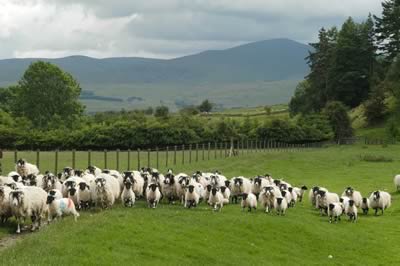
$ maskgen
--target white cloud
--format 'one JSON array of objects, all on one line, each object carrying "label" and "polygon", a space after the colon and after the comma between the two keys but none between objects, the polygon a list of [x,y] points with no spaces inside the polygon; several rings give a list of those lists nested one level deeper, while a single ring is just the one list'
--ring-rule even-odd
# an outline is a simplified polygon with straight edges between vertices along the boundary
[{"label": "white cloud", "polygon": [[0,58],[13,57],[56,57],[77,54],[99,57],[122,56],[135,56],[168,58],[201,51],[207,49],[220,49],[247,42],[272,38],[285,37],[304,42],[315,40],[319,28],[325,26],[340,25],[346,17],[352,16],[359,20],[365,18],[369,12],[379,14],[381,9],[379,1],[375,0],[207,0],[122,0],[118,1],[102,0],[69,0],[0,0]]}]

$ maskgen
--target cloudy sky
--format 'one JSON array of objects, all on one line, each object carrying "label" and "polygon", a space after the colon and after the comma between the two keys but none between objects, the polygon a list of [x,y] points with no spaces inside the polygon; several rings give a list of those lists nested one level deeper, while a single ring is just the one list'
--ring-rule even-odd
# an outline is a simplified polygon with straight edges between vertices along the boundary
[{"label": "cloudy sky", "polygon": [[58,57],[78,54],[96,57],[129,56],[168,58],[189,54],[209,49],[221,49],[244,43],[267,39],[285,37],[305,43],[316,39],[318,29],[322,26],[340,25],[346,17],[351,16],[358,20],[365,18],[369,12],[379,15],[381,11],[380,0],[0,0],[0,58],[27,57]]}]

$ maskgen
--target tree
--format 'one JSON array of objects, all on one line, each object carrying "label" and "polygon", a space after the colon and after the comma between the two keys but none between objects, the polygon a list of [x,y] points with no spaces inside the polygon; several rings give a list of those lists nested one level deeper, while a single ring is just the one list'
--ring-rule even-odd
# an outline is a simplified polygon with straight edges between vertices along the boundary
[{"label": "tree", "polygon": [[272,111],[272,108],[270,106],[266,106],[265,105],[264,110],[267,115],[270,115]]},{"label": "tree", "polygon": [[24,116],[30,120],[36,128],[45,128],[55,116],[65,124],[71,126],[74,121],[83,113],[84,108],[79,101],[81,89],[78,83],[70,74],[65,72],[55,65],[47,62],[39,61],[31,64],[25,72],[16,91],[17,96],[15,105],[13,106],[15,114]]},{"label": "tree", "polygon": [[156,108],[154,114],[155,117],[160,118],[167,118],[169,114],[169,108],[165,106],[159,106],[157,107]]},{"label": "tree", "polygon": [[385,81],[385,86],[388,90],[395,98],[397,101],[397,103],[400,110],[400,53],[399,55],[394,61],[391,65],[387,74]]},{"label": "tree", "polygon": [[395,57],[400,53],[400,0],[386,0],[382,2],[382,6],[383,10],[381,18],[376,16],[373,17],[376,21],[376,33],[378,42],[380,45],[380,49],[387,57],[388,63],[392,62]]},{"label": "tree", "polygon": [[0,88],[0,109],[1,109],[7,112],[10,112],[15,102],[17,86],[11,86],[7,88]]},{"label": "tree", "polygon": [[332,101],[334,102],[329,102],[326,106],[323,111],[323,113],[328,119],[333,130],[335,139],[339,140],[343,138],[351,137],[353,134],[353,130],[351,126],[351,122],[347,112],[346,108],[342,103],[337,101]]},{"label": "tree", "polygon": [[212,108],[213,108],[213,104],[207,99],[203,101],[198,107],[199,111],[202,112],[208,113],[211,112]]},{"label": "tree", "polygon": [[383,120],[387,110],[385,93],[384,87],[382,83],[374,87],[370,93],[368,100],[364,102],[365,111],[364,113],[366,118],[369,125],[373,125]]}]

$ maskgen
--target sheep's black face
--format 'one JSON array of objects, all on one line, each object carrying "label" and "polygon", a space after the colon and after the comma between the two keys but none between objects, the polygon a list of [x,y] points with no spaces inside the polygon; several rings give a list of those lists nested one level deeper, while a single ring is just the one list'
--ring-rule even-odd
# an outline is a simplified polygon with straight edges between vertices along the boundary
[{"label": "sheep's black face", "polygon": [[293,192],[293,188],[291,187],[289,187],[288,190],[291,194]]},{"label": "sheep's black face", "polygon": [[102,173],[109,174],[110,174],[110,170],[108,169],[104,169],[103,168]]},{"label": "sheep's black face", "polygon": [[305,186],[305,185],[300,188],[303,190],[307,190],[308,189],[307,186]]},{"label": "sheep's black face", "polygon": [[18,182],[18,181],[20,177],[19,175],[14,175],[10,177],[16,182]]},{"label": "sheep's black face", "polygon": [[319,193],[317,192],[321,189],[317,186],[312,188],[314,194]]},{"label": "sheep's black face", "polygon": [[87,185],[85,182],[81,182],[80,184],[79,182],[79,188],[82,192],[83,191],[86,189]]},{"label": "sheep's black face", "polygon": [[343,203],[344,201],[345,200],[341,197],[339,200],[340,203]]},{"label": "sheep's black face", "polygon": [[329,204],[329,210],[332,211],[334,209],[335,205],[333,204]]},{"label": "sheep's black face", "polygon": [[76,192],[76,190],[73,186],[73,188],[71,188],[68,190],[69,194],[69,195],[74,196]]},{"label": "sheep's black face", "polygon": [[189,192],[192,193],[194,192],[194,186],[193,185],[189,185],[188,188]]},{"label": "sheep's black face", "polygon": [[243,184],[243,179],[239,178],[235,178],[234,181],[235,186],[242,186]]},{"label": "sheep's black face", "polygon": [[66,183],[65,181],[65,186],[69,189],[75,187],[75,181],[67,181]]},{"label": "sheep's black face", "polygon": [[72,176],[73,174],[73,169],[70,167],[65,167],[63,170],[63,171],[66,176]]},{"label": "sheep's black face", "polygon": [[320,191],[322,190],[318,191],[318,194],[322,197],[323,197],[327,194],[326,193],[325,191]]},{"label": "sheep's black face", "polygon": [[88,169],[91,174],[95,174],[95,172],[96,168],[93,166],[88,166],[87,171]]},{"label": "sheep's black face", "polygon": [[351,187],[347,187],[346,190],[346,194],[351,196],[353,193],[354,189]]},{"label": "sheep's black face", "polygon": [[211,192],[213,196],[215,196],[218,190],[217,188],[212,188]]},{"label": "sheep's black face", "polygon": [[225,182],[225,186],[228,187],[230,186],[230,180],[226,180]]},{"label": "sheep's black face", "polygon": [[378,191],[376,191],[373,193],[374,197],[373,195],[374,200],[376,200],[380,199],[380,192]]},{"label": "sheep's black face", "polygon": [[280,190],[287,190],[287,185],[285,184],[281,184],[280,186]]},{"label": "sheep's black face", "polygon": [[282,191],[281,192],[282,196],[285,197],[286,195],[286,191],[284,190]]},{"label": "sheep's black face", "polygon": [[354,200],[349,200],[349,206],[353,207],[354,205]]},{"label": "sheep's black face", "polygon": [[367,198],[362,198],[362,202],[365,204],[367,204]]},{"label": "sheep's black face", "polygon": [[248,194],[247,193],[243,193],[242,196],[243,200],[246,200],[248,196]]},{"label": "sheep's black face", "polygon": [[96,182],[97,187],[98,187],[100,188],[105,186],[106,182],[107,181],[103,178],[97,178],[95,182]]},{"label": "sheep's black face", "polygon": [[51,195],[48,195],[47,197],[46,204],[51,204],[55,199],[55,197]]},{"label": "sheep's black face", "polygon": [[281,205],[283,200],[283,198],[279,198],[281,197],[277,198],[277,201],[278,205]]},{"label": "sheep's black face", "polygon": [[276,179],[273,181],[276,186],[279,186],[281,182],[280,180]]},{"label": "sheep's black face", "polygon": [[258,185],[256,186],[261,186],[261,178],[260,177],[256,177],[254,180],[254,184]]},{"label": "sheep's black face", "polygon": [[225,193],[226,189],[226,187],[225,186],[221,186],[220,189],[222,193]]},{"label": "sheep's black face", "polygon": [[17,166],[20,167],[24,167],[26,162],[25,161],[24,159],[19,159],[17,162]]},{"label": "sheep's black face", "polygon": [[57,176],[60,181],[62,177],[62,173],[58,173]]},{"label": "sheep's black face", "polygon": [[22,191],[12,191],[10,194],[10,202],[15,206],[16,206],[20,205],[24,198],[24,192]]},{"label": "sheep's black face", "polygon": [[212,188],[212,185],[209,184],[209,186],[208,184],[206,188],[208,192],[210,192]]},{"label": "sheep's black face", "polygon": [[126,179],[124,182],[125,188],[130,189],[132,187],[132,183],[130,179]]},{"label": "sheep's black face", "polygon": [[155,192],[157,188],[157,184],[150,184],[149,186],[152,191]]},{"label": "sheep's black face", "polygon": [[83,173],[83,171],[81,170],[74,170],[75,174],[75,176],[81,177]]}]

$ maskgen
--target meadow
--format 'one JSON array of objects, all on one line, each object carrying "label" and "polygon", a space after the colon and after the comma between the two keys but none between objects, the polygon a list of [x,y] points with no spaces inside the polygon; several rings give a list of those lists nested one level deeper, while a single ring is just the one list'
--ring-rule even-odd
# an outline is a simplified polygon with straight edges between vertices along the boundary
[{"label": "meadow", "polygon": [[[271,173],[275,178],[281,178],[297,186],[306,185],[310,188],[314,185],[321,185],[333,192],[340,193],[348,186],[353,186],[365,196],[378,189],[392,193],[392,207],[381,216],[376,217],[371,213],[367,216],[361,215],[356,223],[349,223],[345,217],[337,224],[329,224],[326,216],[321,217],[310,205],[307,198],[282,217],[265,213],[260,208],[254,213],[242,212],[239,205],[227,205],[219,212],[214,212],[203,203],[196,209],[185,209],[179,205],[162,204],[156,209],[148,209],[141,199],[132,209],[122,208],[120,202],[110,210],[82,212],[77,224],[71,217],[42,228],[39,232],[21,235],[15,243],[0,248],[0,265],[69,265],[73,264],[86,265],[146,265],[160,263],[167,265],[208,265],[212,264],[231,265],[378,265],[396,265],[400,263],[398,242],[400,231],[400,193],[395,192],[392,177],[400,172],[400,146],[358,146],[331,146],[324,148],[299,151],[275,151],[247,153],[237,157],[193,162],[189,165],[177,162],[173,171],[191,173],[197,170],[209,171],[217,169],[229,178],[241,175],[252,177],[259,174]],[[15,233],[15,224],[11,222],[0,229],[0,244]],[[7,152],[2,164],[8,172],[12,167],[13,154]],[[70,153],[60,153],[60,166],[70,165]],[[42,156],[41,168],[45,169],[47,159],[51,168],[53,164],[50,157]],[[391,158],[386,161],[363,160],[368,156],[375,158]],[[98,154],[93,160],[102,167],[102,155]],[[78,157],[82,162],[77,167],[87,166],[87,157]],[[166,171],[165,167],[160,166],[160,171]]]}]

